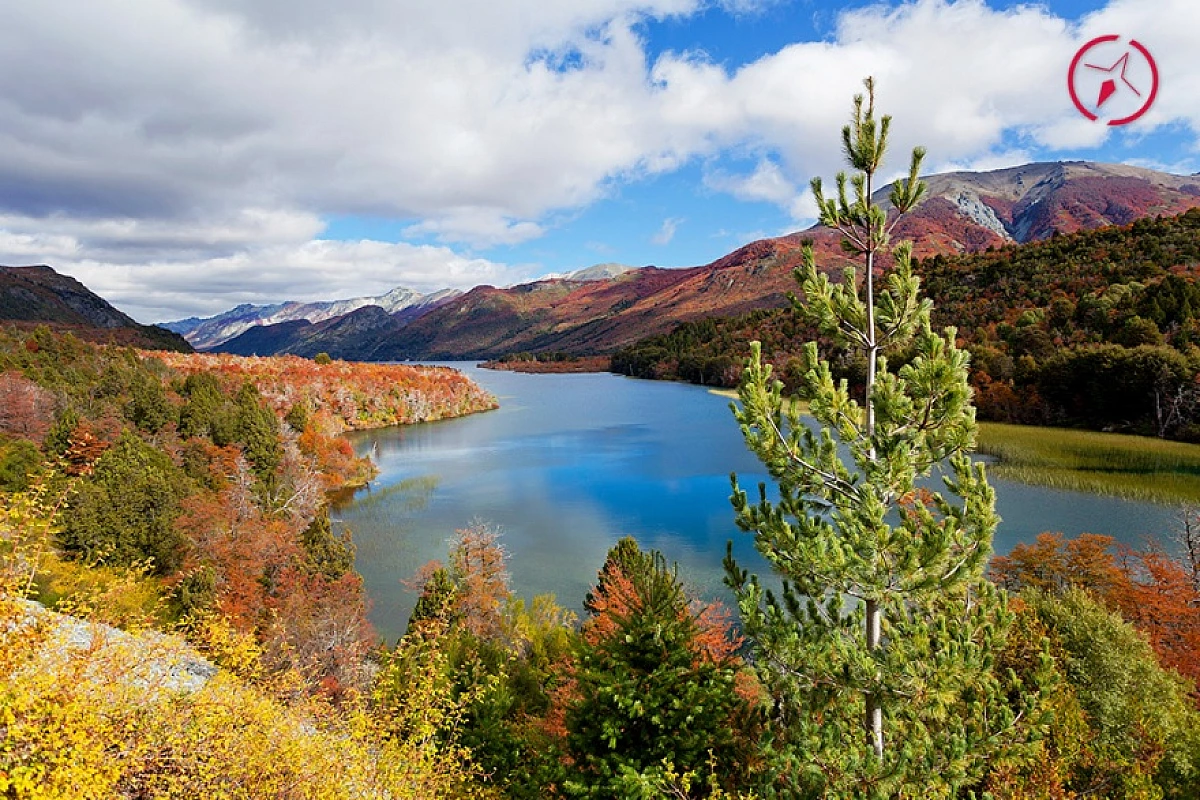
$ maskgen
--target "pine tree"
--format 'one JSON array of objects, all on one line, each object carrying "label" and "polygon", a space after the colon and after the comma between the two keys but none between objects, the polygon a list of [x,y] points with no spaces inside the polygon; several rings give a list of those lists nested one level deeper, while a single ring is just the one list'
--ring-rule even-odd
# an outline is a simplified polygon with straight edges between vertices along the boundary
[{"label": "pine tree", "polygon": [[[725,638],[727,631],[705,630],[705,620],[679,581],[676,569],[657,551],[642,552],[628,537],[612,548],[588,601],[589,616],[583,624],[575,682],[577,697],[566,713],[567,743],[575,774],[566,784],[567,795],[588,798],[668,797],[662,786],[672,772],[698,783],[712,771],[723,782],[737,783],[748,766],[741,747],[750,716],[746,700],[735,689],[740,660],[727,648],[717,647],[715,653],[705,647],[705,635]],[[695,786],[696,796],[709,797],[718,787]]]},{"label": "pine tree", "polygon": [[[778,782],[772,789],[786,796],[853,797],[949,797],[978,778],[986,761],[1023,736],[1015,720],[1037,700],[1018,686],[1004,685],[991,669],[1009,620],[1002,593],[982,576],[998,519],[983,467],[969,460],[976,430],[965,353],[956,346],[954,328],[937,334],[930,327],[931,302],[920,298],[909,242],[892,246],[888,237],[898,218],[921,200],[925,187],[918,177],[924,150],[914,149],[908,177],[893,184],[889,209],[873,201],[874,182],[886,150],[890,117],[875,118],[873,81],[866,79],[866,98],[856,95],[850,124],[843,129],[844,151],[854,175],[838,174],[836,198],[826,198],[819,178],[812,181],[822,224],[840,231],[845,251],[863,260],[862,280],[852,268],[838,285],[817,270],[811,245],[797,274],[805,298],[794,309],[832,343],[866,358],[865,391],[855,399],[846,380],[836,381],[814,342],[806,345],[800,392],[819,428],[802,423],[796,404],[787,402],[755,342],[739,391],[741,408],[733,407],[747,444],[765,466],[779,493],[771,500],[764,484],[752,504],[733,475],[733,502],[739,527],[756,535],[756,546],[783,580],[779,596],[727,558],[728,582],[735,591],[760,674],[775,699],[769,748]],[[917,483],[936,469],[943,477],[946,497]],[[893,257],[882,288],[876,285],[885,255]],[[908,363],[894,370],[887,355],[900,353]]]}]

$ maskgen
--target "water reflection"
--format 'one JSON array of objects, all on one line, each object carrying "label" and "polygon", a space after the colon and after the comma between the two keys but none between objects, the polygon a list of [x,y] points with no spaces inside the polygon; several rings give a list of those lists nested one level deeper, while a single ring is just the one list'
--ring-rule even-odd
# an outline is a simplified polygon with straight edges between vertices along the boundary
[{"label": "water reflection", "polygon": [[[729,539],[744,566],[766,573],[749,537],[736,530],[729,501],[729,473],[735,470],[747,491],[764,479],[760,465],[746,449],[725,400],[695,386],[634,380],[611,375],[523,375],[458,365],[500,399],[500,410],[457,420],[359,433],[351,439],[359,453],[372,453],[380,467],[378,480],[339,511],[358,547],[357,564],[374,604],[372,618],[382,634],[393,639],[401,633],[416,598],[400,584],[428,560],[445,558],[447,539],[476,518],[502,528],[515,590],[524,597],[553,592],[562,604],[578,609],[608,550],[622,535],[633,534],[645,548],[658,548],[679,565],[683,577],[705,594],[726,599],[721,562]],[[1172,508],[999,482],[995,482],[1001,523],[995,546],[1000,553],[1044,530],[1105,533],[1134,545],[1169,528]]]}]

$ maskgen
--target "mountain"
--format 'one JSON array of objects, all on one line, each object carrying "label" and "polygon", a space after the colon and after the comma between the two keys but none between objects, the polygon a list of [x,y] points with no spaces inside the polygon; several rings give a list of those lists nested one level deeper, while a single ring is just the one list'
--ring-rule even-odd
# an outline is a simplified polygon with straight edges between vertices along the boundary
[{"label": "mountain", "polygon": [[48,265],[11,267],[0,265],[0,321],[14,323],[24,328],[44,323],[57,329],[68,330],[87,340],[105,342],[110,341],[151,349],[163,349],[189,352],[193,349],[181,336],[158,326],[141,325],[97,295],[75,279],[57,272]]},{"label": "mountain", "polygon": [[[917,263],[923,292],[934,304],[932,323],[936,330],[953,324],[959,346],[969,349],[974,400],[981,420],[1112,430],[1200,442],[1200,397],[1196,348],[1200,333],[1200,207],[1174,216],[1143,217],[1123,226],[1107,226],[974,253],[938,254]],[[787,309],[767,309],[735,317],[712,317],[683,324],[666,334],[651,337],[611,355],[612,370],[633,376],[686,380],[707,385],[736,386],[749,341],[760,341],[763,356],[790,389],[800,384],[803,346],[817,333]],[[861,383],[862,373],[845,363],[835,368],[835,377]]]},{"label": "mountain", "polygon": [[[489,358],[513,352],[609,353],[651,335],[667,332],[681,322],[782,306],[795,285],[791,272],[800,263],[802,243],[812,240],[821,266],[835,270],[847,263],[836,232],[815,227],[803,232],[753,242],[707,265],[680,269],[602,265],[509,288],[477,287],[393,328],[376,315],[363,340],[355,342],[330,329],[298,328],[257,334],[253,348],[266,347],[275,335],[293,352],[327,352],[338,357],[367,357],[379,360]],[[1124,224],[1143,217],[1175,214],[1200,205],[1200,177],[1166,174],[1137,167],[1086,162],[1035,163],[988,172],[957,172],[927,176],[927,199],[900,221],[892,236],[915,240],[917,256],[979,252],[1081,230]],[[889,186],[877,191],[875,199],[886,206]]]},{"label": "mountain", "polygon": [[605,280],[617,277],[635,268],[630,266],[610,262],[595,265],[563,274],[556,274],[546,275],[543,279],[561,279],[571,281],[586,281]]},{"label": "mountain", "polygon": [[[262,306],[243,304],[216,316],[207,318],[192,317],[162,324],[166,328],[182,335],[199,350],[211,350],[254,327],[301,321],[316,323],[343,316],[364,307],[375,306],[387,313],[407,311],[410,319],[462,292],[448,289],[425,295],[403,287],[398,287],[382,295],[339,300],[304,303],[293,301]],[[297,326],[289,326],[287,330],[295,330]]]},{"label": "mountain", "polygon": [[374,352],[379,342],[397,331],[404,325],[380,306],[367,305],[344,315],[314,323],[301,319],[274,324],[253,326],[237,336],[217,346],[213,351],[245,356],[287,354],[309,357],[325,352],[342,359],[363,361],[376,360]]},{"label": "mountain", "polygon": [[[1124,225],[1144,216],[1175,215],[1200,204],[1200,176],[1180,176],[1132,166],[1077,161],[1032,164],[981,173],[955,172],[926,177],[927,199],[899,223],[893,236],[916,241],[918,255],[959,252],[977,252],[1008,243],[1024,243],[1048,238],[1055,233],[1063,234],[1111,225]],[[876,199],[886,204],[887,189],[877,192]]]}]

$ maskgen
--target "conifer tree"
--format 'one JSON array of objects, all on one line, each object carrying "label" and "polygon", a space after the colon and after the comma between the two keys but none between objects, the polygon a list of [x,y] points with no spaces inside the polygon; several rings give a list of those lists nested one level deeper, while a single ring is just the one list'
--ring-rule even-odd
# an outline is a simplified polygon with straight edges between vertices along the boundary
[{"label": "conifer tree", "polygon": [[[866,358],[865,389],[859,394],[838,380],[814,343],[805,346],[800,393],[817,425],[813,429],[801,421],[797,405],[786,401],[755,341],[739,391],[741,407],[733,409],[746,441],[777,485],[777,500],[760,484],[758,502],[751,502],[733,475],[733,503],[739,528],[755,534],[757,548],[782,578],[782,593],[771,592],[728,557],[727,569],[764,684],[773,693],[772,735],[768,745],[778,783],[771,789],[789,797],[949,797],[978,778],[987,757],[995,757],[1023,735],[1017,722],[1037,698],[993,674],[993,655],[1002,643],[1008,619],[1002,594],[982,577],[998,518],[983,466],[969,460],[976,430],[965,353],[956,346],[954,329],[931,330],[929,301],[921,299],[909,242],[892,245],[888,237],[898,218],[921,200],[925,187],[918,177],[924,150],[913,150],[908,179],[893,184],[889,210],[871,197],[886,149],[890,117],[875,117],[873,81],[866,79],[866,97],[855,96],[851,121],[843,130],[844,155],[855,173],[838,175],[836,197],[826,198],[819,178],[812,181],[822,224],[842,233],[844,250],[862,260],[863,273],[850,268],[836,285],[817,270],[811,245],[797,274],[805,299],[792,298],[797,313],[831,342]],[[917,482],[937,470],[947,490],[940,494]],[[887,358],[898,353],[907,362],[896,370]]]},{"label": "conifer tree", "polygon": [[[705,630],[705,621],[678,578],[677,572],[658,551],[643,552],[628,536],[612,548],[589,599],[574,676],[576,696],[566,715],[567,747],[576,773],[565,783],[568,796],[588,798],[631,798],[677,796],[661,788],[674,773],[698,784],[711,772],[721,782],[738,783],[748,764],[741,746],[750,717],[746,701],[735,688],[740,660],[732,652],[732,643],[713,652],[704,646],[706,635],[727,644],[726,630]],[[721,791],[719,786],[696,786],[688,797],[710,797]]]}]

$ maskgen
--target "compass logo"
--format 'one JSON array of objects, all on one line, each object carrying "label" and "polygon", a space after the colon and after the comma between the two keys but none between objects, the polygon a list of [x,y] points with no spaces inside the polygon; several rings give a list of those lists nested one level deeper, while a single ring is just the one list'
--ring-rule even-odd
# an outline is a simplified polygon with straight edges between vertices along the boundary
[{"label": "compass logo", "polygon": [[1159,80],[1157,66],[1147,49],[1134,38],[1124,42],[1116,34],[1097,37],[1086,44],[1075,54],[1068,71],[1068,87],[1072,101],[1080,112],[1090,120],[1104,119],[1110,127],[1127,124],[1141,117],[1151,106],[1157,93]]}]

